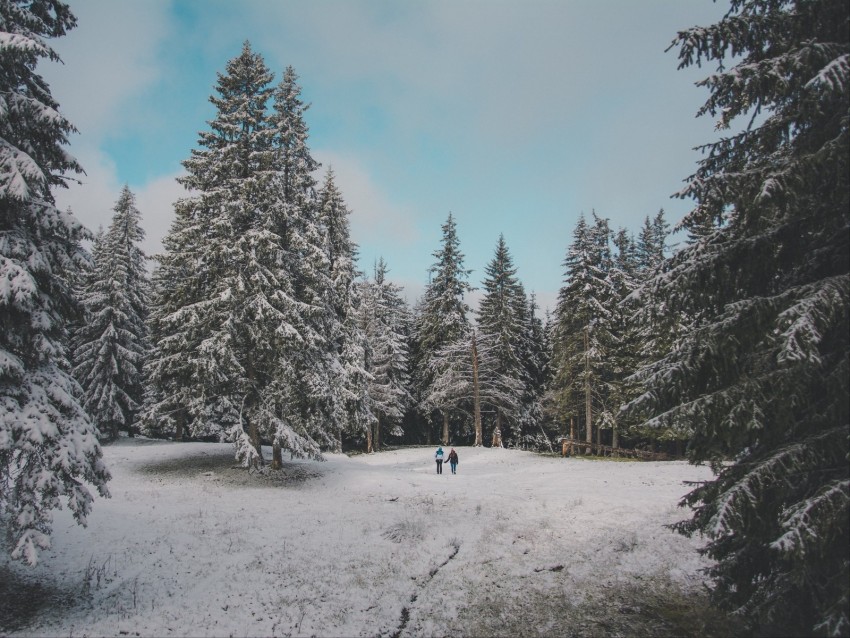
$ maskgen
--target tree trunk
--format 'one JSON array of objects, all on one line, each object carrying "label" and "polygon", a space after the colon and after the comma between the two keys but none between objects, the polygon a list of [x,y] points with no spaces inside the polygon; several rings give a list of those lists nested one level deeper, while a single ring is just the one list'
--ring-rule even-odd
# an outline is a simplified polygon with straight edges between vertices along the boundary
[{"label": "tree trunk", "polygon": [[175,441],[182,442],[184,434],[184,422],[185,416],[183,411],[179,410],[176,414],[175,433]]},{"label": "tree trunk", "polygon": [[612,442],[612,446],[614,449],[614,456],[619,458],[619,450],[618,431],[618,427],[615,419],[613,426]]},{"label": "tree trunk", "polygon": [[576,439],[575,428],[575,417],[571,415],[570,420],[570,455],[573,456],[574,454],[574,443]]},{"label": "tree trunk", "polygon": [[443,415],[443,424],[441,442],[442,440],[442,445],[448,445],[449,431],[449,414],[447,409],[444,409],[442,413]]},{"label": "tree trunk", "polygon": [[585,406],[586,428],[586,439],[587,447],[584,453],[590,454],[593,441],[592,434],[592,413],[591,388],[589,370],[589,328],[586,327],[584,335],[585,355]]},{"label": "tree trunk", "polygon": [[472,342],[472,359],[474,416],[475,438],[474,446],[479,447],[483,445],[483,431],[481,417],[480,390],[479,385],[479,366],[476,339],[473,331]]},{"label": "tree trunk", "polygon": [[259,431],[255,420],[249,420],[248,425],[248,432],[251,443],[257,452],[259,458],[254,462],[255,467],[264,465],[264,461],[263,457]]},{"label": "tree trunk", "polygon": [[502,447],[501,432],[502,415],[500,411],[497,410],[497,414],[496,425],[493,432],[491,447]]},{"label": "tree trunk", "polygon": [[373,440],[374,451],[380,451],[381,439],[381,416],[379,413],[377,416],[377,421],[375,425],[375,429],[374,433]]},{"label": "tree trunk", "polygon": [[372,427],[368,425],[366,429],[367,441],[367,453],[370,454],[374,451],[373,448],[373,442]]},{"label": "tree trunk", "polygon": [[272,464],[271,468],[274,470],[278,470],[282,469],[282,449],[279,442],[275,440],[272,447],[273,449],[273,453]]}]

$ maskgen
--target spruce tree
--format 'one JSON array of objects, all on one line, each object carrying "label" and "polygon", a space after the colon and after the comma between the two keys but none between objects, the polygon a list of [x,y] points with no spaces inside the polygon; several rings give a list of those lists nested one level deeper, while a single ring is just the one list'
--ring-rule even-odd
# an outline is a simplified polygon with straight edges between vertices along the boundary
[{"label": "spruce tree", "polygon": [[366,341],[366,369],[368,373],[368,395],[374,419],[367,445],[368,451],[378,451],[385,434],[400,438],[404,433],[400,423],[412,402],[410,391],[410,359],[408,339],[410,320],[410,314],[401,293],[401,288],[387,279],[387,265],[381,258],[375,266],[373,280],[364,282],[360,312],[360,325]]},{"label": "spruce tree", "polygon": [[553,393],[557,411],[563,419],[573,418],[585,427],[585,441],[589,444],[593,442],[592,434],[595,430],[599,441],[599,430],[613,428],[616,410],[610,390],[612,354],[616,346],[615,319],[614,308],[617,301],[611,274],[610,230],[606,219],[594,215],[594,224],[589,226],[582,215],[579,220],[565,262],[565,283],[559,294],[553,340]]},{"label": "spruce tree", "polygon": [[56,1],[0,2],[0,165],[4,166],[0,174],[0,517],[10,543],[11,557],[35,565],[40,550],[48,548],[53,510],[65,499],[76,521],[84,526],[94,498],[84,483],[89,483],[106,497],[109,474],[102,461],[95,426],[79,402],[81,389],[69,372],[67,326],[80,310],[70,285],[86,255],[79,242],[91,236],[70,213],[57,210],[51,188],[64,185],[67,174],[83,170],[64,148],[74,126],[62,116],[46,82],[34,71],[41,58],[59,59],[46,40],[62,36],[77,23],[66,4]]},{"label": "spruce tree", "polygon": [[726,16],[716,24],[683,31],[676,39],[681,67],[716,61],[719,70],[701,82],[711,94],[699,114],[718,118],[718,129],[727,131],[740,118],[747,118],[742,128],[705,147],[706,154],[682,193],[697,203],[683,223],[692,240],[651,284],[673,313],[686,314],[691,325],[669,354],[641,371],[647,391],[630,405],[657,427],[686,422],[695,430],[688,451],[691,462],[711,462],[717,477],[695,488],[684,501],[695,508],[693,518],[678,525],[683,534],[705,533],[716,599],[767,630],[839,636],[850,634],[850,560],[847,549],[850,496],[850,407],[850,241],[850,5],[844,0],[733,0]]},{"label": "spruce tree", "polygon": [[[325,237],[324,251],[327,257],[329,289],[326,294],[324,320],[324,340],[327,345],[330,370],[329,396],[335,420],[340,430],[359,435],[367,434],[374,420],[368,401],[368,374],[366,370],[365,338],[358,320],[358,312],[361,301],[356,279],[359,273],[356,268],[357,248],[350,236],[349,211],[335,182],[333,170],[329,168],[322,186],[317,195],[318,220]],[[341,442],[341,431],[337,436]]]},{"label": "spruce tree", "polygon": [[507,404],[517,409],[508,414],[503,406],[495,406],[497,412],[495,429],[499,430],[499,436],[510,442],[517,443],[522,435],[519,407],[522,403],[522,393],[530,382],[524,364],[528,347],[526,342],[527,318],[527,301],[503,235],[500,235],[493,259],[485,269],[486,276],[482,285],[484,293],[478,309],[478,326],[482,336],[491,337],[494,343],[493,361],[494,369],[487,372],[494,375],[501,375],[516,381],[520,391],[519,395],[511,398]]},{"label": "spruce tree", "polygon": [[[442,229],[442,244],[440,249],[433,254],[436,260],[430,270],[431,279],[425,291],[415,329],[417,342],[416,379],[423,402],[419,405],[429,418],[433,411],[427,397],[434,394],[435,376],[440,367],[442,348],[463,340],[470,328],[468,317],[469,308],[464,299],[465,294],[472,290],[467,280],[470,272],[464,268],[464,256],[461,251],[454,217],[450,214]],[[442,439],[446,442],[452,405],[445,404],[441,409],[443,426]],[[481,441],[477,439],[476,444],[480,445]]]},{"label": "spruce tree", "polygon": [[101,438],[115,440],[120,430],[132,435],[137,413],[144,397],[142,371],[149,346],[146,326],[149,282],[146,267],[146,257],[137,244],[144,239],[140,213],[135,204],[135,197],[125,185],[115,206],[113,219],[107,233],[95,242],[93,253],[94,266],[85,283],[82,297],[85,313],[84,319],[74,334],[74,374],[84,390],[84,405],[97,426]]}]

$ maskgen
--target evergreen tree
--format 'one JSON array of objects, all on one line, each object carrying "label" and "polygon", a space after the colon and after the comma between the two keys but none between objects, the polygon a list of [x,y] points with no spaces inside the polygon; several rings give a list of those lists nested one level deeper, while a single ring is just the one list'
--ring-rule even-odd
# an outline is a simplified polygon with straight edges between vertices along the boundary
[{"label": "evergreen tree", "polygon": [[[468,318],[469,308],[463,296],[471,290],[467,279],[470,272],[463,267],[464,256],[461,252],[454,219],[451,214],[442,228],[442,247],[434,253],[436,261],[430,270],[431,279],[425,291],[415,329],[417,342],[416,379],[423,402],[419,405],[429,417],[432,403],[426,398],[434,393],[435,376],[440,367],[441,351],[444,347],[462,340],[470,328]],[[445,404],[441,409],[443,420],[443,441],[447,441],[451,405]]]},{"label": "evergreen tree", "polygon": [[[677,255],[652,285],[673,313],[686,314],[691,324],[669,354],[641,371],[647,391],[629,406],[649,418],[648,425],[665,426],[685,421],[695,430],[687,454],[694,463],[711,462],[717,478],[697,487],[684,500],[696,508],[692,519],[677,526],[684,534],[703,533],[710,539],[705,550],[713,560],[714,596],[746,618],[786,633],[850,634],[850,559],[847,553],[850,489],[848,459],[850,432],[850,254],[848,236],[850,221],[850,7],[845,0],[733,0],[728,14],[716,24],[681,32],[672,46],[680,46],[680,67],[716,60],[720,69],[700,83],[711,92],[699,115],[718,116],[718,127],[725,131],[741,115],[749,119],[743,130],[706,146],[707,153],[681,195],[695,198],[696,206],[683,223],[694,241]],[[727,70],[726,53],[735,55]]]},{"label": "evergreen tree", "polygon": [[593,443],[592,434],[595,427],[599,441],[599,430],[613,428],[615,410],[610,393],[611,369],[609,357],[615,346],[614,317],[612,309],[616,301],[614,288],[610,276],[611,267],[610,230],[606,219],[597,217],[594,212],[594,224],[589,226],[582,215],[579,220],[574,233],[574,239],[564,263],[566,269],[564,286],[559,293],[556,323],[553,338],[553,392],[557,412],[564,418],[575,418],[578,423],[584,423],[586,443]]},{"label": "evergreen tree", "polygon": [[[343,349],[343,315],[339,314],[335,294],[338,289],[333,280],[331,237],[323,219],[313,174],[319,167],[308,146],[309,131],[304,116],[310,105],[303,103],[297,73],[290,65],[275,90],[270,121],[274,135],[276,200],[271,221],[286,246],[282,256],[284,270],[289,273],[300,329],[301,338],[285,359],[292,368],[286,373],[295,403],[288,418],[320,445],[339,449],[341,433],[347,421],[340,381],[344,376]],[[337,235],[333,241],[339,242],[343,230],[348,244],[347,209],[334,185],[325,195],[326,204],[339,207],[338,213],[345,226],[337,226]],[[341,267],[343,258],[353,260],[354,245],[340,247],[335,263],[344,281],[346,270]],[[276,464],[280,462],[280,449],[275,447]],[[347,355],[353,360],[363,356],[352,352]],[[349,342],[349,346],[356,347],[360,345]]]},{"label": "evergreen tree", "polygon": [[[279,467],[281,447],[299,455],[319,455],[319,447],[303,417],[301,388],[305,343],[311,343],[307,321],[310,313],[298,298],[299,274],[292,270],[302,255],[294,239],[304,231],[304,212],[289,205],[284,196],[288,178],[279,117],[272,122],[266,111],[272,77],[264,62],[246,43],[240,55],[228,62],[225,74],[218,75],[217,95],[210,99],[218,109],[209,131],[200,133],[199,146],[184,163],[188,175],[180,180],[194,194],[175,205],[176,221],[165,244],[167,251],[158,283],[171,284],[183,271],[191,274],[175,293],[160,291],[158,300],[170,306],[155,311],[153,326],[165,337],[150,367],[152,379],[160,384],[150,403],[160,411],[172,409],[180,395],[188,397],[187,409],[191,434],[227,436],[237,443],[237,456],[247,465],[263,465],[260,440],[270,440],[274,448],[274,465]],[[321,246],[321,236],[313,244]]]},{"label": "evergreen tree", "polygon": [[542,321],[537,315],[538,308],[534,293],[528,299],[524,319],[522,346],[520,356],[523,365],[525,382],[520,405],[519,417],[522,445],[540,450],[544,446],[552,452],[551,436],[558,433],[546,431],[543,404],[549,380],[549,365],[550,355],[546,329]]},{"label": "evergreen tree", "polygon": [[[528,348],[526,341],[528,324],[526,298],[503,235],[500,235],[493,259],[485,268],[484,293],[479,306],[478,317],[479,331],[483,337],[491,337],[494,343],[493,360],[494,367],[488,374],[505,376],[518,382],[519,394],[523,392],[530,382],[524,365]],[[496,406],[496,427],[500,436],[511,442],[517,442],[522,435],[519,408],[522,403],[522,397],[518,395],[505,404],[517,409],[512,413],[506,413],[504,407]],[[511,426],[509,433],[506,426]]]},{"label": "evergreen tree", "polygon": [[357,247],[351,239],[348,217],[349,212],[335,183],[333,171],[329,168],[317,198],[320,224],[325,234],[325,252],[327,256],[329,288],[326,292],[326,310],[323,314],[324,340],[328,348],[330,379],[330,403],[338,426],[350,433],[367,434],[375,418],[370,409],[368,398],[368,374],[365,368],[366,364],[365,339],[358,317],[360,294],[355,280],[358,275],[356,265]]},{"label": "evergreen tree", "polygon": [[149,345],[146,325],[149,285],[144,254],[137,244],[145,237],[140,225],[141,215],[135,204],[135,198],[126,185],[120,194],[109,230],[95,242],[93,253],[94,267],[87,279],[82,297],[86,317],[74,333],[74,373],[84,391],[84,405],[96,424],[101,438],[116,439],[120,429],[132,435],[136,414],[142,402],[143,387],[142,370]]},{"label": "evergreen tree", "polygon": [[410,360],[408,340],[410,314],[401,293],[401,288],[388,280],[386,263],[381,258],[375,267],[373,280],[364,283],[360,313],[361,328],[366,340],[366,369],[368,373],[368,395],[375,418],[373,426],[369,433],[367,448],[371,451],[380,449],[381,442],[386,434],[399,437],[405,434],[400,424],[407,408],[413,403],[410,391]]},{"label": "evergreen tree", "polygon": [[0,518],[9,538],[12,558],[36,564],[39,551],[48,547],[53,509],[59,507],[63,497],[77,522],[84,525],[94,499],[84,483],[89,483],[106,497],[109,472],[104,467],[94,425],[77,399],[82,391],[69,373],[67,326],[79,309],[70,284],[86,257],[79,241],[91,236],[70,213],[57,210],[51,189],[64,184],[66,173],[82,171],[64,148],[73,126],[61,115],[45,81],[34,71],[40,58],[60,59],[45,40],[63,35],[77,23],[66,4],[57,1],[33,0],[0,2],[0,165],[4,166],[0,174]]}]

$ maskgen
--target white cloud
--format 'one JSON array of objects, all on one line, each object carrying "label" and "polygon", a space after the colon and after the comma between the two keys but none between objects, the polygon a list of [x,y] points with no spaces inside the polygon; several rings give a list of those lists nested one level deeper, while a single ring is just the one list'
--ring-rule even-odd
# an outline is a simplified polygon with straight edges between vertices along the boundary
[{"label": "white cloud", "polygon": [[168,3],[163,1],[129,2],[105,2],[94,0],[77,0],[71,7],[78,20],[78,26],[52,44],[65,64],[45,63],[38,68],[50,85],[53,95],[59,101],[62,111],[75,125],[89,142],[128,125],[128,114],[137,116],[138,97],[161,76],[163,70],[159,60],[160,44],[169,31]]},{"label": "white cloud", "polygon": [[178,199],[187,195],[185,188],[176,181],[177,174],[158,178],[134,190],[137,202],[137,206],[142,216],[142,225],[146,232],[146,237],[142,246],[148,257],[162,252],[162,240],[167,233],[174,218],[173,205]]},{"label": "white cloud", "polygon": [[419,239],[414,211],[407,205],[393,202],[387,193],[383,192],[379,186],[379,181],[374,178],[364,164],[352,155],[329,150],[316,150],[313,154],[322,164],[319,181],[324,180],[324,172],[329,166],[333,169],[336,183],[342,194],[351,213],[350,220],[353,239],[363,247],[370,248],[376,246],[410,246]]}]

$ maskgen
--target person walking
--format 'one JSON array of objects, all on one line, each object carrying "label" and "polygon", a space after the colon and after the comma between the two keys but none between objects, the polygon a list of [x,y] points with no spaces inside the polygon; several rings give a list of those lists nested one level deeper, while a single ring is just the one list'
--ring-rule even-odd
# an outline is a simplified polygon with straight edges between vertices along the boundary
[{"label": "person walking", "polygon": [[444,453],[442,447],[438,447],[437,452],[436,450],[435,456],[437,468],[437,474],[442,474],[442,466],[444,458]]},{"label": "person walking", "polygon": [[448,456],[448,461],[450,465],[452,474],[456,474],[456,470],[458,463],[458,456],[456,451],[452,448]]}]

